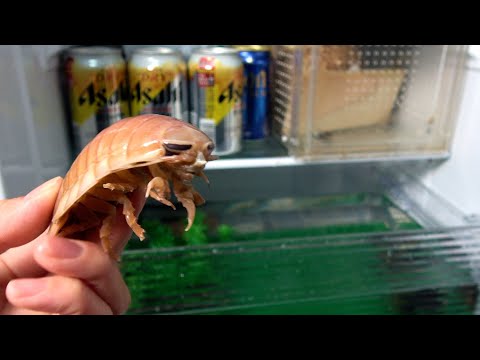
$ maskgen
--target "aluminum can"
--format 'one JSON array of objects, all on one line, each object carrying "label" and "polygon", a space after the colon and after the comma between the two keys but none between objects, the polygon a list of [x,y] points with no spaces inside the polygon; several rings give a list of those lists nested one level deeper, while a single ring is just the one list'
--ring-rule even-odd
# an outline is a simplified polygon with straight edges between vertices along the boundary
[{"label": "aluminum can", "polygon": [[78,155],[83,148],[101,131],[112,124],[130,115],[128,100],[128,91],[126,75],[126,63],[120,48],[93,46],[91,47],[76,47],[68,50],[65,62],[65,69],[67,82],[73,137],[73,146],[74,154]]},{"label": "aluminum can", "polygon": [[134,50],[128,62],[128,72],[130,87],[130,101],[131,115],[134,116],[141,114],[156,114],[165,115],[180,119],[188,122],[188,108],[186,68],[187,66],[182,54],[177,51],[167,47],[152,47],[139,48]]},{"label": "aluminum can", "polygon": [[244,65],[244,86],[242,107],[243,109],[243,139],[262,139],[269,135],[269,124],[270,96],[269,92],[270,82],[270,52],[266,46],[256,45],[241,45],[234,47],[239,50],[239,54],[243,61]]},{"label": "aluminum can", "polygon": [[209,47],[196,50],[192,54],[188,62],[190,83],[190,122],[208,135],[215,143],[214,155],[229,155],[239,152],[242,147],[242,97],[244,68],[243,63],[236,49],[228,47]]}]

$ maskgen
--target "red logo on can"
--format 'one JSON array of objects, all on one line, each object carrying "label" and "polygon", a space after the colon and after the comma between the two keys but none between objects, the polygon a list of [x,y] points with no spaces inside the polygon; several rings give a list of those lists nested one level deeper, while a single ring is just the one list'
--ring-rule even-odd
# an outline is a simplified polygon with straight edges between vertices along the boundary
[{"label": "red logo on can", "polygon": [[213,57],[201,57],[199,61],[199,68],[206,71],[211,71],[215,69],[215,58]]},{"label": "red logo on can", "polygon": [[199,70],[197,80],[198,78],[198,87],[209,87],[214,86],[215,80],[213,71],[215,68],[215,57],[202,57],[199,61]]}]

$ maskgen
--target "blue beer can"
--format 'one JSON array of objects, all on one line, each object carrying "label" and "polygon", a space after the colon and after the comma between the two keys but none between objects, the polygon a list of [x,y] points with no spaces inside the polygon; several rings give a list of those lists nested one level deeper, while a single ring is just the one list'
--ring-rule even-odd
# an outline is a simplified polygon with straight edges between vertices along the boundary
[{"label": "blue beer can", "polygon": [[243,139],[263,139],[269,134],[269,92],[270,52],[268,47],[260,45],[239,45],[237,48],[244,65],[244,82],[242,107],[243,115]]}]

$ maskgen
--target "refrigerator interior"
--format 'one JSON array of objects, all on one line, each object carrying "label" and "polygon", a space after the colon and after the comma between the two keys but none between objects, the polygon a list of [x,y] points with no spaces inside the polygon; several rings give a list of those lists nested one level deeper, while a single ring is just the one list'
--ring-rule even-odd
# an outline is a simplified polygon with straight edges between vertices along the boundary
[{"label": "refrigerator interior", "polygon": [[[324,134],[310,138],[316,125],[336,122],[315,119],[321,90],[309,74],[294,72],[290,75],[290,99],[284,102],[281,119],[295,124],[295,117],[301,117],[305,128],[283,127],[265,141],[246,141],[242,152],[208,164],[206,170],[211,186],[195,180],[194,185],[208,202],[198,210],[194,228],[184,233],[186,211],[180,207],[175,212],[150,200],[139,218],[149,235],[143,243],[133,236],[122,258],[121,266],[132,294],[131,314],[172,313],[240,314],[299,313],[384,313],[388,314],[447,313],[476,313],[480,312],[479,279],[480,189],[477,184],[480,146],[476,138],[480,131],[480,104],[476,97],[480,87],[479,62],[473,46],[445,45],[422,45],[411,49],[418,62],[413,84],[407,70],[396,80],[382,80],[387,86],[393,116],[376,115],[381,127],[334,129],[330,126]],[[72,162],[66,114],[58,80],[61,73],[58,54],[68,45],[0,45],[0,199],[20,196],[49,178],[65,174]],[[303,65],[308,53],[310,67],[322,49],[296,51],[292,59]],[[369,77],[356,81],[367,86],[348,88],[347,100],[368,89]],[[359,124],[373,118],[364,105],[364,120],[355,117]],[[411,120],[409,127],[393,122],[394,117]],[[176,46],[187,56],[195,46]],[[333,73],[342,78],[358,71],[349,67],[345,74]],[[123,49],[127,55],[138,45],[126,45]],[[435,125],[429,125],[430,113],[437,116]],[[372,92],[370,102],[378,101],[378,93]],[[365,46],[363,54],[376,51]],[[343,117],[352,118],[351,113],[340,113]]]}]

